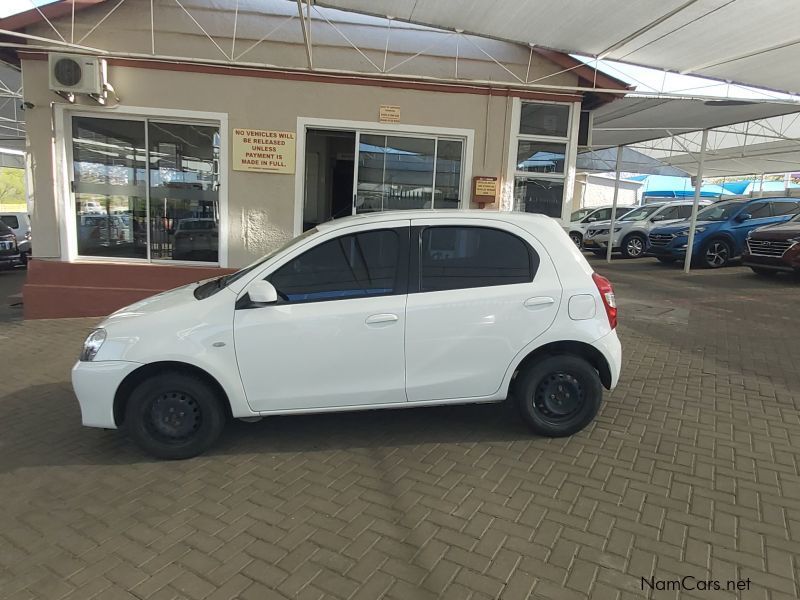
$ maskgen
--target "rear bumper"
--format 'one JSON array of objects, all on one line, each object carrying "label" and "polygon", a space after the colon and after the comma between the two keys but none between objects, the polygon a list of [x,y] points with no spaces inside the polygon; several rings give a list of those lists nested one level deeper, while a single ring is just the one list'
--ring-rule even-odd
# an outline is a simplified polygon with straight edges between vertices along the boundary
[{"label": "rear bumper", "polygon": [[611,382],[610,389],[614,389],[618,383],[621,369],[622,359],[622,348],[615,329],[608,334],[601,338],[595,341],[592,345],[602,353],[608,363],[611,377]]},{"label": "rear bumper", "polygon": [[113,429],[117,428],[114,417],[114,398],[121,382],[142,364],[124,361],[111,361],[85,362],[77,361],[72,370],[72,384],[80,405],[82,420],[82,424],[86,426]]}]

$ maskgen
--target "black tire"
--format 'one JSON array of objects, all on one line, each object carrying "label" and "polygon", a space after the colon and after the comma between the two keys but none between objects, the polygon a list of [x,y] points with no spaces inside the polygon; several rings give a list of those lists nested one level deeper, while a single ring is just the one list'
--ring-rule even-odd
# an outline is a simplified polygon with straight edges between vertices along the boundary
[{"label": "black tire", "polygon": [[643,257],[647,247],[647,241],[645,237],[640,234],[633,233],[628,235],[622,240],[621,249],[623,257],[628,259],[639,258]]},{"label": "black tire", "polygon": [[666,264],[671,264],[675,262],[676,260],[675,258],[671,257],[657,256],[659,257],[656,257],[659,262]]},{"label": "black tire", "polygon": [[146,452],[161,459],[185,459],[199,455],[213,445],[221,433],[225,423],[226,414],[214,390],[201,379],[189,374],[174,372],[165,372],[143,381],[132,392],[126,405],[125,425],[132,438]]},{"label": "black tire", "polygon": [[773,270],[760,267],[750,266],[751,270],[757,275],[765,277],[771,277],[777,273]]},{"label": "black tire", "polygon": [[732,248],[729,242],[720,238],[710,240],[703,245],[699,259],[700,263],[707,268],[720,268],[728,265],[732,257]]},{"label": "black tire", "polygon": [[573,242],[578,248],[582,248],[583,241],[583,237],[580,233],[576,232],[570,232],[569,235],[570,238]]},{"label": "black tire", "polygon": [[518,374],[514,389],[515,397],[521,416],[535,434],[551,437],[559,437],[568,436],[581,430],[593,420],[599,409],[602,399],[602,385],[597,371],[584,359],[573,355],[564,354],[546,357],[530,365],[525,371]]}]

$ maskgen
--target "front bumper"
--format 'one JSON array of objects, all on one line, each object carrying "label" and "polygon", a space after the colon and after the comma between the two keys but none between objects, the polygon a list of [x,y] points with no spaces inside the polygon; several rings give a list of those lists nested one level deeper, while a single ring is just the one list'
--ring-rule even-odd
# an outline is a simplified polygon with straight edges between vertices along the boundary
[{"label": "front bumper", "polygon": [[[584,246],[590,249],[606,249],[609,241],[609,234],[599,234],[592,237],[584,239]],[[614,246],[613,249],[617,249],[619,246],[618,234],[615,234]]]},{"label": "front bumper", "polygon": [[798,251],[791,254],[788,252],[781,257],[776,257],[750,254],[746,252],[742,257],[742,264],[746,266],[752,266],[774,270],[790,272],[795,271],[800,271],[800,247]]},{"label": "front bumper", "polygon": [[113,429],[117,428],[114,417],[114,400],[116,392],[125,377],[142,365],[138,363],[123,361],[109,361],[87,362],[77,361],[72,370],[72,384],[80,405],[83,426]]},{"label": "front bumper", "polygon": [[16,254],[12,255],[0,255],[0,269],[9,269],[14,267],[24,265],[24,260],[20,254]]}]

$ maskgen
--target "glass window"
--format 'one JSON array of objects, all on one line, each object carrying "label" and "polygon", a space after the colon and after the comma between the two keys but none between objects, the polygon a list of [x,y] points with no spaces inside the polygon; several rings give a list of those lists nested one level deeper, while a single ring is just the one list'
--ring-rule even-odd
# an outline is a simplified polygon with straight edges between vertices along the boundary
[{"label": "glass window", "polygon": [[143,121],[81,117],[74,116],[72,120],[72,153],[78,254],[86,256],[99,256],[113,258],[147,258],[145,221],[146,173],[145,131]]},{"label": "glass window", "polygon": [[363,297],[392,294],[395,290],[400,238],[395,230],[379,230],[339,237],[314,247],[280,268],[269,277],[282,299],[291,302],[305,302]]},{"label": "glass window", "polygon": [[150,251],[152,259],[218,262],[219,223],[217,172],[219,149],[219,135],[217,126],[165,123],[150,121],[148,125],[148,138],[150,149]]},{"label": "glass window", "polygon": [[562,179],[549,180],[517,177],[515,181],[515,210],[520,211],[542,214],[556,218],[561,218],[564,183]]},{"label": "glass window", "polygon": [[627,221],[643,221],[647,219],[661,207],[661,205],[647,205],[631,211],[623,216],[620,220]]},{"label": "glass window", "polygon": [[726,201],[719,203],[713,204],[704,208],[697,213],[697,221],[725,221],[729,219],[741,209],[743,202],[739,201]]},{"label": "glass window", "polygon": [[527,135],[537,135],[563,137],[567,137],[569,118],[569,106],[556,104],[530,103],[523,103],[521,108],[520,123],[520,133]]},{"label": "glass window", "polygon": [[680,218],[680,206],[673,206],[671,207],[667,207],[660,211],[656,217],[661,221],[668,220],[672,220]]},{"label": "glass window", "polygon": [[[78,255],[115,258],[172,259],[218,263],[218,178],[219,135],[217,126],[164,123],[139,119],[114,119],[74,116],[72,120],[72,150]],[[145,200],[150,193],[150,206]],[[144,143],[149,137],[149,149]]]},{"label": "glass window", "polygon": [[432,227],[423,229],[420,262],[420,292],[503,285],[528,282],[532,280],[538,263],[538,255],[533,266],[532,253],[527,244],[514,235],[497,229],[477,227]]},{"label": "glass window", "polygon": [[594,222],[599,221],[606,220],[610,219],[611,213],[611,208],[605,208],[594,211],[588,218],[586,222]]},{"label": "glass window", "polygon": [[0,218],[9,228],[15,229],[19,229],[19,224],[18,217],[13,215],[5,215]]},{"label": "glass window", "polygon": [[800,210],[800,204],[793,202],[772,202],[773,214],[776,216],[781,216],[789,214],[797,214]]},{"label": "glass window", "polygon": [[677,216],[675,218],[685,219],[690,218],[693,210],[693,205],[689,204],[679,205],[677,212]]},{"label": "glass window", "polygon": [[517,171],[523,172],[546,173],[564,173],[564,167],[566,152],[566,144],[524,140],[520,140],[518,144],[517,155]]},{"label": "glass window", "polygon": [[752,205],[748,208],[743,209],[745,212],[750,214],[753,219],[771,217],[770,204],[765,202],[766,203],[759,203]]},{"label": "glass window", "polygon": [[437,140],[433,138],[423,138],[369,134],[360,134],[358,164],[358,177],[356,195],[356,208],[358,213],[395,210],[458,207],[461,177],[462,142],[453,140]]}]

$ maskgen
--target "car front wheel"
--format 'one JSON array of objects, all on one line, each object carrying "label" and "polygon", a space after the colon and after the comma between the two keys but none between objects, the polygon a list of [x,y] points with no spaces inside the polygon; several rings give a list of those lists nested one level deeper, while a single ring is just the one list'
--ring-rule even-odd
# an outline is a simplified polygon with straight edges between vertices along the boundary
[{"label": "car front wheel", "polygon": [[582,235],[576,232],[571,232],[569,235],[570,238],[577,247],[581,249],[583,241]]},{"label": "car front wheel", "polygon": [[646,248],[646,241],[643,236],[636,234],[632,234],[625,237],[622,243],[622,253],[625,258],[639,258],[643,256]]},{"label": "car front wheel", "polygon": [[730,245],[727,241],[720,239],[715,239],[708,242],[704,247],[701,255],[702,259],[703,265],[709,268],[718,268],[726,266],[729,262],[732,256],[732,250]]},{"label": "car front wheel", "polygon": [[602,385],[597,371],[584,359],[574,355],[557,355],[547,357],[534,363],[518,374],[514,391],[521,416],[535,434],[551,437],[561,437],[570,435],[582,429],[592,421],[598,412],[602,398]]},{"label": "car front wheel", "polygon": [[125,425],[134,441],[146,452],[158,458],[169,459],[185,459],[199,455],[213,445],[221,433],[225,423],[225,412],[214,390],[200,378],[186,373],[166,372],[146,379],[135,388],[128,399],[125,416]]}]

